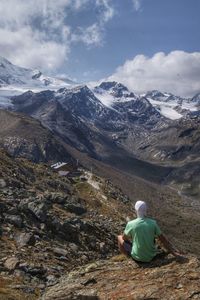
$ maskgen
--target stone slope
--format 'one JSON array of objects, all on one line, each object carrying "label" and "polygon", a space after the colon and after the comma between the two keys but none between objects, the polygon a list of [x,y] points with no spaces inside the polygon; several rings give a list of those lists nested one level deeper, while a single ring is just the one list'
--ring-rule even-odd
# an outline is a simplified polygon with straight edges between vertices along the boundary
[{"label": "stone slope", "polygon": [[[200,204],[199,199],[191,198],[181,194],[179,190],[175,187],[171,187],[164,185],[156,184],[140,178],[134,175],[123,171],[116,167],[116,168],[91,158],[86,155],[68,147],[67,150],[77,158],[84,167],[91,169],[98,175],[103,178],[109,178],[112,183],[120,188],[124,194],[126,194],[131,200],[128,214],[131,218],[134,210],[132,204],[136,202],[139,199],[147,202],[149,209],[149,215],[156,219],[163,231],[169,238],[179,249],[197,255],[200,259],[200,252],[199,248],[200,238],[199,232],[200,228],[199,219],[200,221]],[[134,163],[132,166],[134,171]]]},{"label": "stone slope", "polygon": [[177,261],[168,255],[162,258],[158,258],[148,264],[140,264],[136,263],[130,259],[126,259],[122,261],[115,261],[116,259],[105,261],[99,261],[89,265],[82,267],[71,272],[67,275],[56,285],[48,289],[41,299],[44,300],[90,299],[109,300],[130,299],[135,300],[175,300],[200,299],[200,262],[194,257],[190,257],[186,258],[181,261]]},{"label": "stone slope", "polygon": [[[117,251],[116,241],[117,231],[129,210],[128,199],[119,189],[113,187],[112,185],[84,170],[80,170],[83,180],[78,175],[72,180],[60,176],[51,170],[48,165],[34,164],[23,159],[14,159],[0,149],[0,271],[0,282],[4,282],[0,288],[0,299],[4,299],[4,292],[9,295],[8,299],[32,299],[48,286],[55,284],[60,276],[75,267],[83,264],[92,260],[109,257]],[[26,294],[20,298],[12,298],[11,295],[22,295],[21,291]]]},{"label": "stone slope", "polygon": [[[61,276],[88,262],[108,258],[117,253],[116,235],[124,229],[126,216],[132,217],[132,203],[139,197],[148,201],[150,212],[159,222],[164,233],[181,249],[198,254],[199,250],[198,209],[188,208],[181,198],[146,182],[133,177],[129,178],[126,174],[119,174],[116,169],[116,174],[112,174],[113,170],[107,166],[93,161],[93,169],[101,168],[103,176],[112,179],[117,176],[114,186],[110,180],[97,177],[88,172],[84,173],[83,180],[79,176],[71,182],[66,178],[59,177],[56,173],[52,172],[47,165],[33,164],[23,159],[14,159],[0,150],[0,224],[1,231],[0,246],[0,284],[0,299],[37,299],[47,288],[56,284]],[[89,278],[85,282],[87,290],[94,281]],[[105,263],[104,279],[110,265]],[[130,200],[117,185],[129,193]],[[74,299],[67,296],[62,299]]]},{"label": "stone slope", "polygon": [[54,161],[56,162],[60,160],[68,161],[72,159],[72,158],[66,150],[58,138],[55,137],[51,131],[43,127],[40,122],[32,118],[19,113],[10,112],[5,110],[0,110],[0,147],[4,148],[10,154],[15,157],[24,157],[35,162],[41,162]]}]

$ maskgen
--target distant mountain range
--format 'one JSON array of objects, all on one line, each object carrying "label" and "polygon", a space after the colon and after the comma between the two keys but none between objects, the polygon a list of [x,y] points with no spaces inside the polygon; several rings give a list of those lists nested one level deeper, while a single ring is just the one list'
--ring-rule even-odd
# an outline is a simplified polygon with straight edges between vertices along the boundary
[{"label": "distant mountain range", "polygon": [[[165,182],[179,181],[182,189],[185,181],[194,184],[196,190],[197,183],[196,179],[200,178],[200,164],[199,160],[200,146],[200,93],[190,99],[182,98],[168,93],[164,93],[154,90],[142,95],[137,95],[119,82],[103,82],[99,85],[74,85],[48,77],[34,71],[15,66],[6,60],[1,59],[0,66],[0,78],[1,82],[0,93],[0,106],[16,112],[20,112],[35,118],[57,138],[67,145],[79,151],[86,153],[91,157],[111,165],[119,169],[152,181]],[[197,194],[200,193],[200,188],[197,188]],[[40,135],[39,130],[37,139]]]},{"label": "distant mountain range", "polygon": [[[199,95],[187,100],[170,94],[152,91],[142,95],[137,95],[119,82],[103,82],[97,85],[76,85],[71,81],[66,82],[46,76],[40,72],[17,67],[1,57],[0,62],[0,240],[1,250],[0,263],[3,279],[0,291],[0,299],[36,299],[40,293],[47,299],[95,298],[101,288],[104,294],[119,298],[112,284],[107,285],[107,268],[111,267],[110,277],[113,281],[113,269],[119,294],[128,299],[134,297],[131,279],[127,293],[127,282],[122,288],[118,272],[124,278],[124,271],[130,279],[129,266],[132,278],[136,275],[139,283],[138,290],[134,288],[135,295],[141,295],[140,284],[144,276],[144,268],[150,273],[146,280],[149,290],[146,294],[150,300],[155,294],[154,279],[167,270],[168,275],[160,283],[168,289],[170,283],[171,288],[168,294],[183,299],[194,298],[199,295],[199,286],[196,280],[199,276],[197,259],[188,255],[180,261],[175,262],[172,257],[167,254],[157,258],[151,262],[148,269],[130,264],[128,260],[122,261],[117,256],[109,260],[107,264],[104,260],[117,253],[116,235],[124,230],[127,216],[134,216],[133,203],[138,199],[146,200],[149,209],[148,214],[156,219],[164,232],[178,249],[199,256],[199,252],[200,142],[200,122]],[[79,169],[70,176],[62,176],[50,166],[59,162],[74,162]],[[159,300],[162,292],[156,286],[156,294]],[[91,262],[92,269],[82,265]],[[184,281],[172,284],[172,281],[182,280],[181,275]],[[141,278],[137,277],[140,268]],[[75,285],[71,284],[74,275]],[[74,271],[77,265],[79,272]],[[174,293],[174,287],[179,291]]]},{"label": "distant mountain range", "polygon": [[[114,82],[102,82],[98,87],[90,84],[88,85],[90,89],[102,104],[110,108],[114,108],[119,103],[124,103],[136,100],[147,99],[151,104],[160,114],[169,119],[178,119],[191,113],[195,116],[200,106],[200,93],[191,98],[182,98],[169,93],[165,93],[155,90],[142,95],[137,95],[120,83]],[[39,70],[33,70],[24,68],[14,65],[6,59],[0,56],[0,107],[7,107],[11,105],[10,96],[19,95],[29,90],[36,92],[47,90],[52,90],[56,91],[62,88],[69,89],[69,93],[74,93],[74,86],[78,85],[69,79],[63,79],[46,76]]]},{"label": "distant mountain range", "polygon": [[34,70],[20,67],[13,64],[6,59],[0,56],[0,85],[2,86],[8,85],[25,86],[28,88],[38,88],[43,87],[44,90],[46,86],[47,87],[54,88],[62,86],[68,86],[69,84],[73,84],[73,82],[69,79],[64,79],[64,80],[52,77],[46,76],[40,71],[38,70]]}]

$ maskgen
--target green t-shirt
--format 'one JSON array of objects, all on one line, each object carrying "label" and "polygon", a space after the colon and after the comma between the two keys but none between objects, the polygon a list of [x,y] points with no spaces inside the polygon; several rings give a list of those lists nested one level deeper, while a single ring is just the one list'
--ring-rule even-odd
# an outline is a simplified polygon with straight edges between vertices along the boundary
[{"label": "green t-shirt", "polygon": [[152,260],[153,257],[157,254],[157,250],[155,244],[155,237],[159,236],[161,233],[161,231],[155,220],[148,218],[144,217],[146,218],[138,218],[131,221],[127,223],[124,233],[126,235],[130,237],[131,237],[133,245],[132,248],[131,254],[134,259],[140,261],[144,262],[148,262]]}]

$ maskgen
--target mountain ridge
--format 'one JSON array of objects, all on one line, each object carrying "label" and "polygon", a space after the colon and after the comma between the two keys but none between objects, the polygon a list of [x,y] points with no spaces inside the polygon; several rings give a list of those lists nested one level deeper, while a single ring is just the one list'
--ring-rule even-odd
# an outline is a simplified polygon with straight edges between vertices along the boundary
[{"label": "mountain ridge", "polygon": [[0,56],[0,83],[2,86],[11,85],[22,86],[30,88],[41,88],[45,89],[46,87],[53,88],[58,88],[61,86],[69,86],[74,83],[70,80],[66,80],[58,79],[55,77],[46,76],[40,71],[36,69],[34,70],[26,68],[21,67],[13,64],[11,62],[4,58]]},{"label": "mountain ridge", "polygon": [[[142,95],[137,95],[130,91],[122,84],[114,81],[112,82],[108,81],[106,82],[102,81],[100,85],[95,87],[94,84],[91,88],[95,95],[98,96],[100,100],[103,104],[111,107],[113,102],[123,102],[143,98],[147,98],[157,111],[167,118],[174,120],[186,116],[191,111],[193,112],[198,111],[199,101],[198,93],[192,99],[178,97],[170,93],[163,93],[156,90],[148,92]],[[58,79],[53,77],[45,76],[40,71],[23,68],[14,65],[7,60],[1,57],[0,60],[0,81],[2,86],[0,88],[0,105],[8,106],[10,97],[14,95],[18,95],[29,89],[35,91],[47,89],[56,90],[62,87],[70,88],[77,84],[69,80]],[[14,84],[14,88],[9,88]]]},{"label": "mountain ridge", "polygon": [[[139,199],[147,202],[149,216],[157,220],[163,232],[178,249],[194,254],[199,257],[199,227],[200,163],[199,159],[200,143],[200,120],[198,116],[191,116],[184,112],[185,116],[173,121],[162,115],[158,107],[154,106],[148,98],[133,94],[119,82],[103,83],[97,91],[84,85],[43,91],[31,91],[10,97],[11,111],[0,110],[0,247],[0,271],[4,272],[0,280],[0,296],[19,300],[30,299],[73,299],[88,297],[104,299],[108,296],[113,299],[132,297],[139,299],[189,299],[198,299],[200,293],[199,286],[199,261],[189,255],[181,262],[174,259],[168,254],[146,266],[135,266],[132,261],[116,256],[118,252],[116,236],[125,229],[126,219],[135,217],[133,204]],[[69,178],[60,176],[50,168],[50,162],[66,161],[66,158],[78,160],[78,168],[73,176]],[[96,95],[105,89],[106,97],[111,97],[111,106],[104,104]],[[166,105],[177,100],[169,98]],[[35,80],[42,75],[35,73]]]},{"label": "mountain ridge", "polygon": [[50,161],[55,162],[61,160],[69,161],[73,160],[60,141],[54,137],[52,133],[49,130],[42,126],[40,122],[34,119],[19,113],[16,113],[3,110],[0,109],[0,146],[5,149],[14,157],[24,157],[31,160],[35,162],[48,162]]}]

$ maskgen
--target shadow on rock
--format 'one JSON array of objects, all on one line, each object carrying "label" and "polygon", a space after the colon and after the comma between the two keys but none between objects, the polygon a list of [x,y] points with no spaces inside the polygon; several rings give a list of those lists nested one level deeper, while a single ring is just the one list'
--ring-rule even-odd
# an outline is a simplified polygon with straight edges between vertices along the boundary
[{"label": "shadow on rock", "polygon": [[155,268],[167,265],[173,263],[171,262],[176,262],[180,264],[185,264],[189,262],[189,259],[186,257],[181,256],[177,257],[172,256],[165,252],[162,252],[158,254],[152,261],[147,263],[143,262],[139,262],[134,260],[134,261],[139,267],[144,268]]}]

